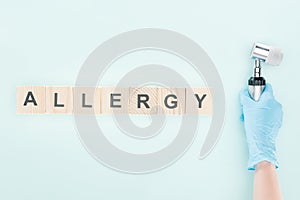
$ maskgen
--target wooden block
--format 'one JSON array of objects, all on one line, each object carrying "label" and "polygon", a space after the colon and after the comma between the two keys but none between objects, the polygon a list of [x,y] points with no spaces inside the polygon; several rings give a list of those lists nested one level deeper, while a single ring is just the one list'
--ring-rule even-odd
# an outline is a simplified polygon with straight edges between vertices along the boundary
[{"label": "wooden block", "polygon": [[129,97],[129,88],[124,88],[106,87],[102,87],[101,90],[101,113],[104,114],[110,114],[114,113],[121,114],[128,113]]},{"label": "wooden block", "polygon": [[45,96],[45,87],[43,86],[17,86],[16,89],[16,113],[21,114],[34,114],[32,113],[44,114],[46,109],[45,102],[46,101]]},{"label": "wooden block", "polygon": [[203,88],[194,88],[186,89],[186,114],[197,114],[208,115],[212,115],[213,111],[213,101],[212,90],[209,88],[201,87]]},{"label": "wooden block", "polygon": [[185,88],[158,88],[158,104],[160,105],[161,109],[158,110],[158,113],[173,114],[184,114],[185,112]]},{"label": "wooden block", "polygon": [[67,87],[69,86],[64,87],[60,86],[54,87],[49,86],[51,87],[46,87],[46,113],[53,114],[69,114],[73,112],[73,98],[72,87]]},{"label": "wooden block", "polygon": [[129,102],[129,113],[132,114],[157,114],[158,112],[158,88],[150,87],[141,87],[139,88],[130,88],[129,97],[130,95]]},{"label": "wooden block", "polygon": [[101,111],[100,106],[101,93],[100,91],[101,89],[97,87],[74,87],[73,90],[73,113],[78,114],[100,114]]}]

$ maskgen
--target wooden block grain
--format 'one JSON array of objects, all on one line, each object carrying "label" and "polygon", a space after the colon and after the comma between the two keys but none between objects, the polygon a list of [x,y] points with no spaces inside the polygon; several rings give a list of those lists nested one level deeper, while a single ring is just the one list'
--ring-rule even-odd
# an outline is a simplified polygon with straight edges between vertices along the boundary
[{"label": "wooden block grain", "polygon": [[16,89],[16,113],[21,114],[44,114],[46,109],[45,103],[46,99],[45,94],[45,87],[43,86],[17,86]]},{"label": "wooden block grain", "polygon": [[100,104],[101,94],[101,88],[95,87],[74,87],[73,90],[73,113],[76,114],[100,114],[101,112]]},{"label": "wooden block grain", "polygon": [[129,97],[130,95],[129,102],[129,113],[132,114],[157,114],[158,112],[158,105],[157,107],[158,101],[158,88],[150,87],[142,87],[138,88],[130,88]]},{"label": "wooden block grain", "polygon": [[184,114],[185,112],[185,88],[158,88],[158,103],[160,107],[158,113],[173,114]]},{"label": "wooden block grain", "polygon": [[73,97],[72,87],[65,86],[67,87],[59,86],[54,87],[50,86],[52,87],[46,87],[46,113],[53,114],[71,114],[73,111]]},{"label": "wooden block grain", "polygon": [[211,115],[213,112],[213,100],[212,89],[203,87],[199,88],[187,88],[186,91],[186,114],[192,114]]}]

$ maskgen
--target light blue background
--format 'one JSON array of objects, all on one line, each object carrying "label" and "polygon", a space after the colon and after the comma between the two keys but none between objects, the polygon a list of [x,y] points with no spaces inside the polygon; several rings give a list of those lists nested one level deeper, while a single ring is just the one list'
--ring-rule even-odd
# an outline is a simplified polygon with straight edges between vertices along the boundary
[{"label": "light blue background", "polygon": [[[300,138],[299,125],[299,63],[300,25],[299,3],[295,0],[242,1],[238,0],[220,1],[161,1],[157,0],[147,1],[136,0],[132,1],[96,1],[88,0],[82,1],[60,0],[44,2],[40,1],[6,1],[0,0],[0,64],[1,70],[0,87],[1,91],[0,104],[1,119],[0,126],[0,199],[16,200],[63,199],[174,199],[204,199],[213,200],[228,199],[232,200],[251,199],[253,173],[246,171],[247,159],[247,149],[242,125],[239,120],[238,91],[247,84],[247,80],[252,72],[252,61],[248,58],[254,40],[280,46],[286,53],[281,67],[264,67],[263,72],[268,82],[272,83],[278,101],[282,103],[284,111],[284,120],[278,140],[278,155],[280,163],[279,178],[284,198],[290,200],[299,199],[300,194],[299,187],[300,172],[299,143]],[[15,86],[20,85],[73,85],[81,65],[93,49],[112,36],[125,31],[147,27],[163,28],[179,32],[191,38],[203,47],[216,65],[224,84],[226,96],[226,118],[222,136],[213,152],[204,160],[197,160],[210,120],[206,117],[201,117],[198,136],[188,152],[172,166],[156,173],[144,175],[132,175],[120,173],[105,167],[92,158],[82,146],[76,132],[72,115],[15,115]],[[110,138],[120,145],[125,144],[124,148],[134,146],[132,151],[143,150],[135,141],[123,141],[115,135]],[[115,69],[106,79],[106,84],[127,70],[125,66],[121,71]],[[103,116],[102,121],[107,122],[106,127],[107,131],[116,129],[109,116]],[[171,126],[177,124],[178,118],[170,117],[169,122]],[[192,71],[187,70],[185,76],[194,81]],[[167,137],[155,142],[162,146],[168,141]],[[170,129],[166,133],[176,132],[176,125]],[[179,71],[184,67],[176,67]],[[146,58],[160,58],[154,56]]]}]

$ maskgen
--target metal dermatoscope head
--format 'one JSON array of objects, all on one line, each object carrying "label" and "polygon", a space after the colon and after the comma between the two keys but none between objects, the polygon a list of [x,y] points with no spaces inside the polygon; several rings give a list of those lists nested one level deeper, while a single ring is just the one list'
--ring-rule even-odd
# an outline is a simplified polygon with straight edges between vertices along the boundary
[{"label": "metal dermatoscope head", "polygon": [[273,46],[266,45],[261,43],[254,43],[251,54],[251,58],[256,59],[258,59],[270,65],[277,66],[282,62],[283,56],[282,50],[280,48]]},{"label": "metal dermatoscope head", "polygon": [[270,65],[277,66],[281,63],[283,58],[283,54],[280,48],[272,46],[270,46],[260,43],[254,43],[251,53],[251,58],[255,59],[254,68],[254,73],[253,77],[250,78],[248,82],[250,96],[256,101],[258,101],[265,87],[265,80],[261,75],[261,62],[265,62],[265,63]]}]

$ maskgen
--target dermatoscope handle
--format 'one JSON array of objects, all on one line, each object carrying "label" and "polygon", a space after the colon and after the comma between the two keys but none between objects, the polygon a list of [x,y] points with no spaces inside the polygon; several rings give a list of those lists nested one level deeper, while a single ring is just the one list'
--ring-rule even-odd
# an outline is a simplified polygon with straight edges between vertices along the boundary
[{"label": "dermatoscope handle", "polygon": [[249,89],[249,93],[253,100],[258,101],[260,97],[264,90],[266,84],[266,80],[261,75],[261,67],[260,63],[261,63],[260,59],[256,59],[255,62],[254,72],[254,76],[252,77],[248,80]]}]

